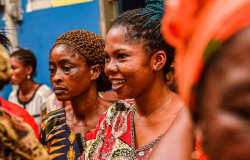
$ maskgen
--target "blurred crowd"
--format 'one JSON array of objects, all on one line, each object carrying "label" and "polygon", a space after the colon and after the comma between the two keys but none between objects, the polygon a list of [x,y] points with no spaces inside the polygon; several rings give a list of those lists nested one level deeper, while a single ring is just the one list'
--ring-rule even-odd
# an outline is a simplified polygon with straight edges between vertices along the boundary
[{"label": "blurred crowd", "polygon": [[7,101],[0,97],[0,159],[29,159],[78,160],[91,159],[148,160],[250,160],[250,103],[250,0],[145,0],[146,7],[126,11],[113,20],[105,39],[95,33],[84,30],[75,30],[69,31],[59,36],[51,47],[48,66],[50,73],[50,79],[53,91],[49,86],[33,81],[37,74],[37,61],[35,55],[28,49],[20,48],[9,54],[10,42],[2,32],[0,36],[0,91],[8,82],[14,86]]}]

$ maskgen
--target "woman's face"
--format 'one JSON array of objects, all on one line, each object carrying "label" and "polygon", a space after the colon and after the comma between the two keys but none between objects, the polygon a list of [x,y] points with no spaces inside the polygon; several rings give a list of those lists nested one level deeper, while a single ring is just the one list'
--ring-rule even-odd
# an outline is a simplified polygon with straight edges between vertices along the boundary
[{"label": "woman's face", "polygon": [[199,123],[199,126],[202,132],[202,136],[201,136],[205,152],[207,153],[211,160],[250,160],[250,154],[249,150],[250,146],[250,28],[239,32],[229,43],[220,53],[222,56],[208,70],[204,87],[204,93],[202,96],[202,104],[201,119]]},{"label": "woman's face", "polygon": [[50,56],[49,68],[50,72],[50,79],[55,93],[58,100],[64,101],[68,100],[72,100],[77,97],[83,94],[90,88],[91,84],[91,74],[90,67],[88,67],[86,63],[86,59],[81,55],[76,52],[72,53],[72,51],[68,49],[65,45],[56,45],[52,50]]},{"label": "woman's face", "polygon": [[134,43],[130,41],[128,37],[126,37],[127,32],[126,28],[118,26],[110,29],[106,37],[105,46],[105,52],[106,56],[105,63],[105,72],[112,84],[112,89],[117,93],[117,97],[120,99],[136,98],[146,92],[150,87],[152,83],[153,75],[152,77],[153,71],[150,67],[150,59],[144,51],[142,43]]},{"label": "woman's face", "polygon": [[27,78],[27,67],[24,67],[23,62],[19,60],[18,56],[11,56],[10,58],[11,70],[12,74],[10,82],[14,85],[18,85],[24,82]]}]

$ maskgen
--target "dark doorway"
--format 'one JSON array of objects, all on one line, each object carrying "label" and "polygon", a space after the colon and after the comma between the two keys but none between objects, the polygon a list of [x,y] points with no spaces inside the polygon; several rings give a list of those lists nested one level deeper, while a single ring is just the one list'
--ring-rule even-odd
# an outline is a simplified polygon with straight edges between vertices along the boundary
[{"label": "dark doorway", "polygon": [[121,1],[120,5],[122,5],[118,8],[120,8],[120,13],[124,12],[125,11],[134,9],[138,8],[142,8],[145,7],[145,0],[119,0]]}]

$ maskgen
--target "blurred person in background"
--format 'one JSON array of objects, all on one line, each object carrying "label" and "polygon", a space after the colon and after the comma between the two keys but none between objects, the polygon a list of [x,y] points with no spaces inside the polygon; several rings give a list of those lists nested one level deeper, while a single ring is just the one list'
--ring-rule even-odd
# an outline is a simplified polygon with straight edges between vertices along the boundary
[{"label": "blurred person in background", "polygon": [[[9,45],[9,41],[1,32],[0,34],[0,49],[1,55],[0,64],[0,80],[1,84],[0,87],[0,91],[3,89],[4,85],[9,83],[11,76],[11,67],[9,62],[7,62],[7,60],[9,61],[9,56],[5,48],[7,48],[10,44]],[[2,109],[16,116],[26,123],[30,125],[34,131],[35,134],[38,139],[39,139],[39,129],[37,124],[33,118],[26,110],[19,106],[4,99],[0,97],[0,101]]]},{"label": "blurred person in background", "polygon": [[[17,159],[32,159],[36,160],[41,159],[46,160],[50,159],[46,151],[38,141],[36,136],[39,133],[37,124],[31,116],[30,116],[28,112],[21,107],[7,101],[0,97],[0,159],[16,160]],[[11,67],[9,61],[9,56],[5,49],[10,45],[9,41],[1,32],[0,35],[0,91],[6,83],[7,85],[11,77]]]},{"label": "blurred person in background", "polygon": [[146,7],[127,11],[123,13],[117,18],[113,22],[105,40],[105,72],[112,84],[112,89],[116,92],[119,99],[126,99],[113,104],[101,118],[97,127],[96,138],[92,144],[88,146],[81,158],[82,159],[137,159],[144,160],[148,158],[152,151],[161,139],[163,135],[169,136],[166,149],[170,149],[165,151],[169,155],[164,158],[169,159],[187,160],[185,159],[190,156],[194,143],[192,136],[192,123],[187,109],[182,98],[170,90],[167,84],[166,75],[169,71],[174,58],[175,49],[166,43],[161,35],[160,25],[162,16],[164,12],[162,0],[146,0]]},{"label": "blurred person in background", "polygon": [[40,128],[41,123],[42,119],[42,111],[45,109],[48,96],[52,93],[52,91],[47,85],[38,83],[33,80],[37,73],[36,69],[37,63],[35,56],[32,52],[26,49],[21,49],[20,47],[20,49],[12,53],[10,57],[11,68],[12,74],[10,82],[14,85],[19,85],[10,93],[9,97],[9,101],[10,101],[26,109],[35,120]]},{"label": "blurred person in background", "polygon": [[[163,20],[163,33],[167,41],[177,48],[176,66],[180,83],[180,94],[184,97],[190,108],[204,152],[208,155],[210,160],[250,160],[250,155],[249,149],[250,147],[250,52],[250,0],[222,0],[218,1],[206,0],[202,1],[198,0],[189,1],[181,0],[177,4],[175,0],[168,0],[167,11]],[[156,153],[156,156],[167,156],[164,149],[164,145],[159,145],[162,149],[162,154]]]},{"label": "blurred person in background", "polygon": [[51,112],[44,117],[42,125],[40,142],[45,146],[51,156],[51,158],[55,160],[68,159],[75,159],[79,157],[85,149],[92,141],[95,130],[93,130],[97,124],[100,117],[107,109],[111,104],[110,102],[106,101],[99,96],[98,92],[104,92],[111,89],[111,84],[106,76],[104,72],[104,59],[103,55],[104,47],[104,40],[95,33],[83,30],[74,30],[65,33],[58,37],[53,46],[50,53],[49,70],[50,68],[50,77],[56,97],[60,101],[70,101],[72,104],[64,108]]},{"label": "blurred person in background", "polygon": [[176,93],[178,93],[178,81],[176,76],[174,62],[173,62],[170,67],[170,69],[168,73],[166,74],[167,84],[168,85],[170,90]]}]

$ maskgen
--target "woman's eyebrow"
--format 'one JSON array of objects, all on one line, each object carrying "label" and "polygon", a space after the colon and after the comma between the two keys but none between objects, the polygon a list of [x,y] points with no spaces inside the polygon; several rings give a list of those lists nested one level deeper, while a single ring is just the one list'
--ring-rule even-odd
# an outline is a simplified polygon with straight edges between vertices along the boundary
[{"label": "woman's eyebrow", "polygon": [[[113,52],[114,56],[115,55],[122,50],[127,50],[122,48],[121,48],[119,49],[118,49],[114,51]],[[109,53],[104,50],[104,51],[107,55]]]}]

